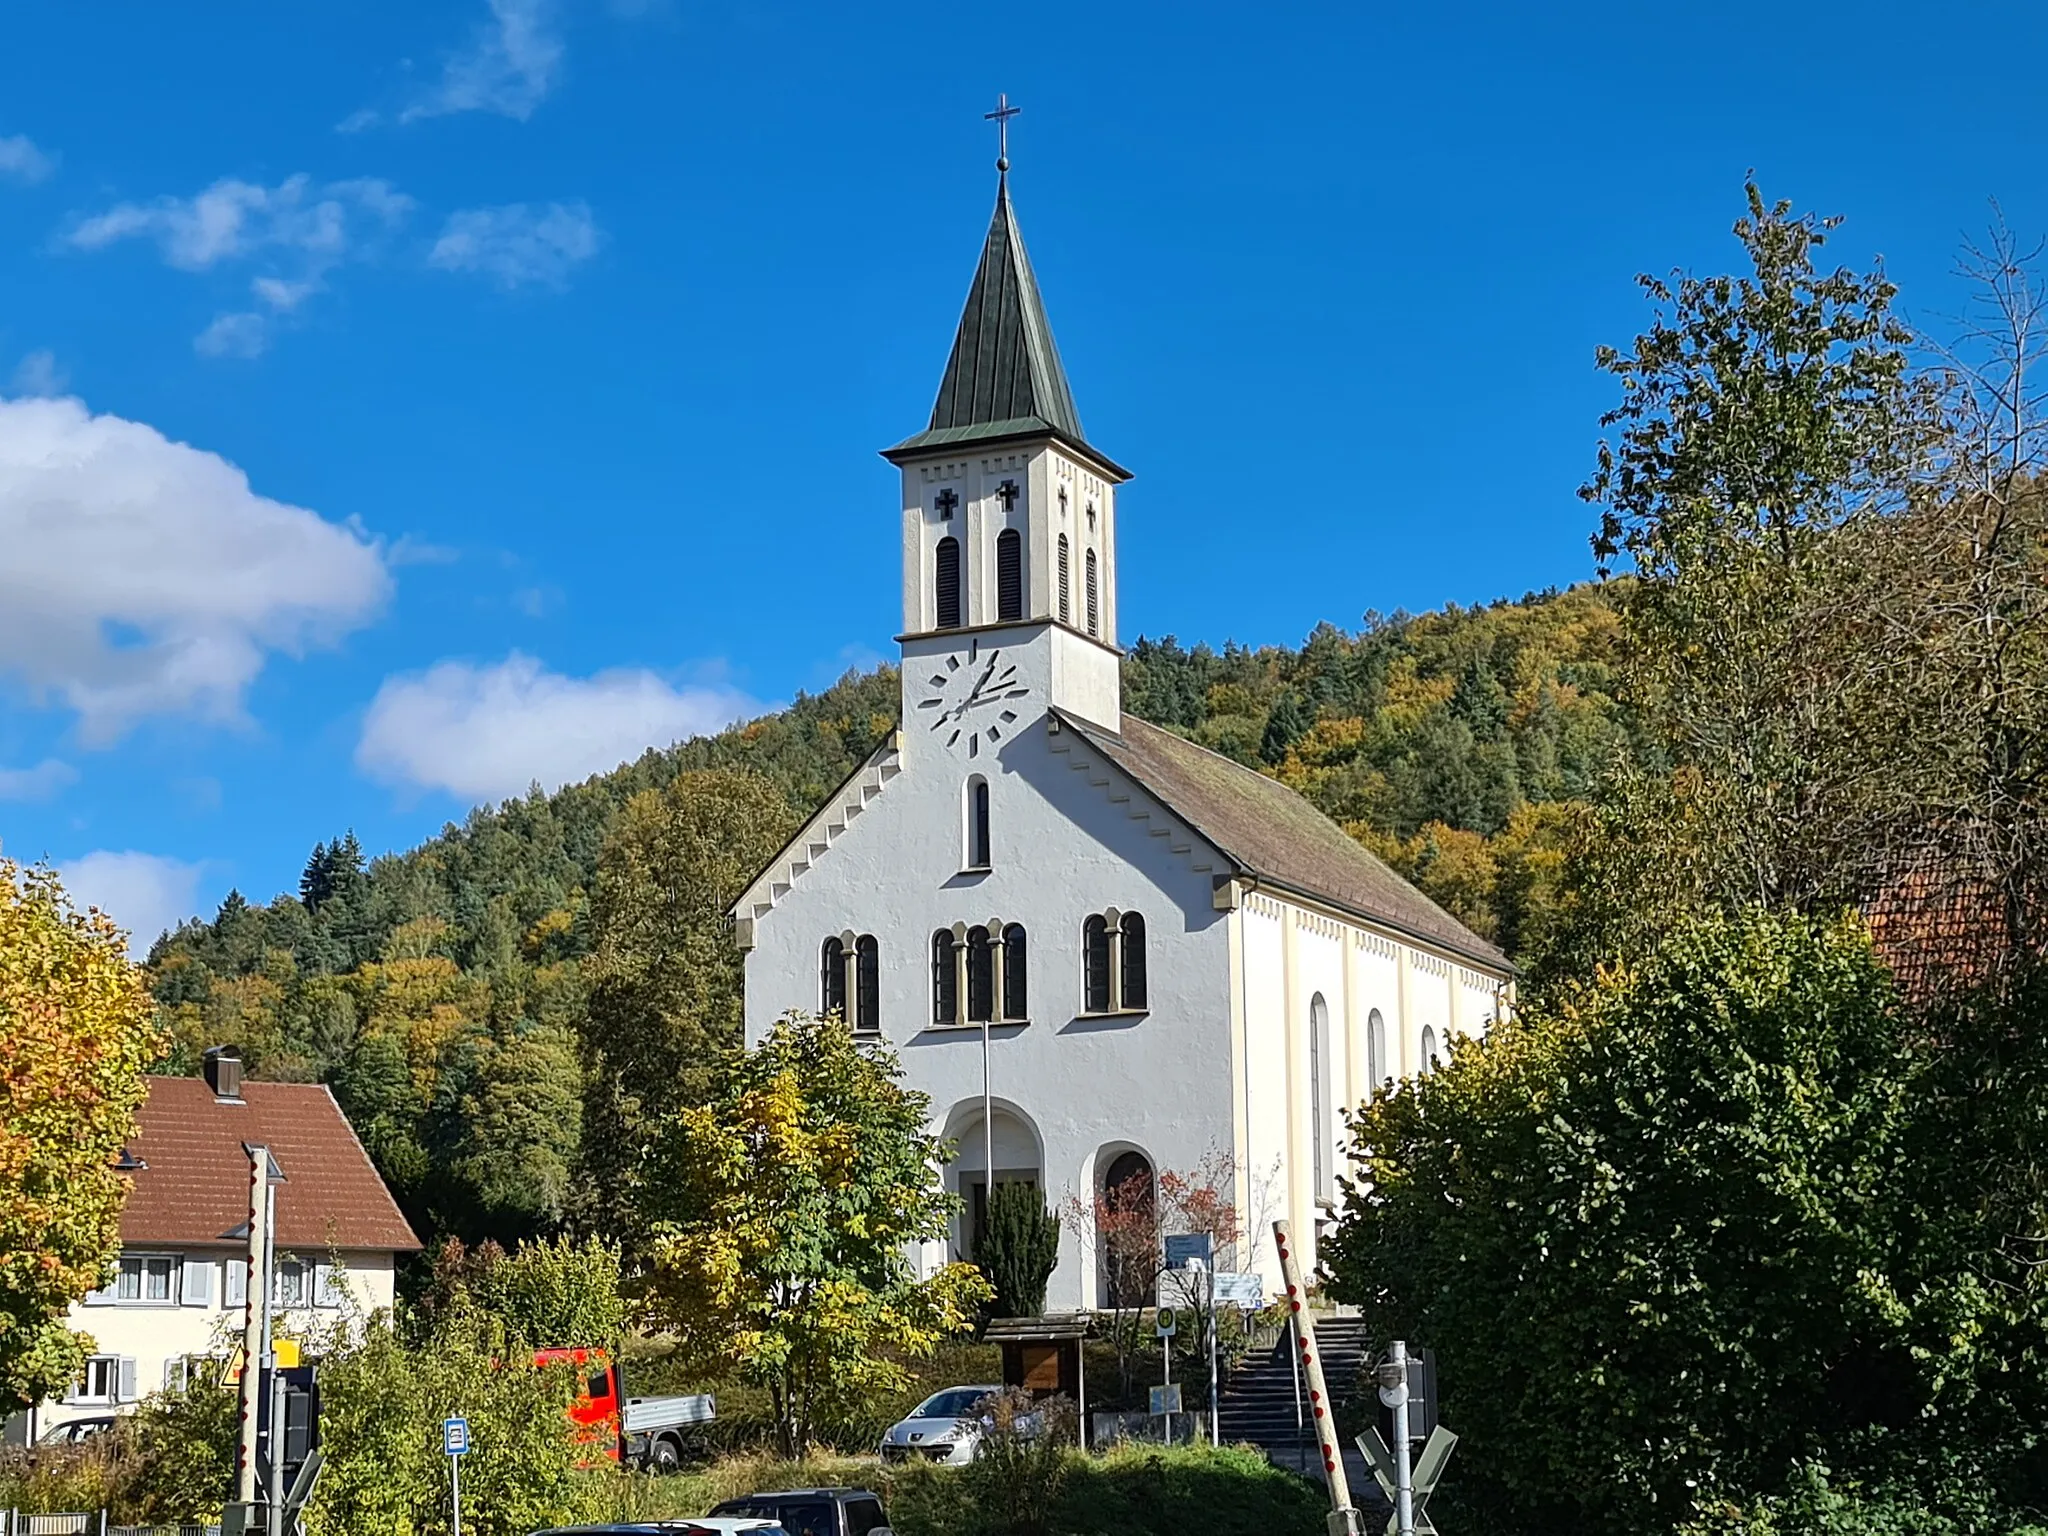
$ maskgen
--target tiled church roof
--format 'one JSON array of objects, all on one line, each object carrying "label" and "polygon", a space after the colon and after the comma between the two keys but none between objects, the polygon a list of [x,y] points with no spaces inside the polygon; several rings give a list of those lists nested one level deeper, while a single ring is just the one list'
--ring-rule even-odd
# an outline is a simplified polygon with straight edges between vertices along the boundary
[{"label": "tiled church roof", "polygon": [[1011,206],[1005,181],[1001,189],[928,428],[886,452],[891,457],[933,447],[1050,434],[1101,458],[1087,442]]},{"label": "tiled church roof", "polygon": [[1125,713],[1120,737],[1059,711],[1062,727],[1078,731],[1097,751],[1162,802],[1246,873],[1378,923],[1499,974],[1512,969],[1505,955],[1440,908],[1299,795],[1273,779]]}]

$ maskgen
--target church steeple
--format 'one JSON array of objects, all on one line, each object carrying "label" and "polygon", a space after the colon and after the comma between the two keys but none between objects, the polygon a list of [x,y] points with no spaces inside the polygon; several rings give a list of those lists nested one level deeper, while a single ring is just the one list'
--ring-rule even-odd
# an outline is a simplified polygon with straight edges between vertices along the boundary
[{"label": "church steeple", "polygon": [[891,458],[929,448],[1043,435],[1055,435],[1099,458],[1087,441],[1010,199],[1006,175],[1001,178],[995,208],[927,429],[887,451]]},{"label": "church steeple", "polygon": [[[994,210],[927,429],[883,452],[902,472],[904,719],[945,720],[950,743],[954,725],[976,709],[995,709],[992,697],[967,703],[944,696],[949,678],[1005,687],[987,735],[961,727],[964,752],[1010,737],[1046,705],[1063,708],[1112,732],[1120,729],[1115,522],[1116,491],[1130,475],[1087,442],[1010,200],[1005,156]],[[1000,679],[987,669],[998,654],[1006,671]]]}]

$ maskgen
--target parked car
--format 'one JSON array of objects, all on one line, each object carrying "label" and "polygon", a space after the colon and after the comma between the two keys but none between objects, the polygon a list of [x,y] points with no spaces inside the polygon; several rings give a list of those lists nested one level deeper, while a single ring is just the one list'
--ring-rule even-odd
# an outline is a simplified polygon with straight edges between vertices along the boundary
[{"label": "parked car", "polygon": [[775,1521],[791,1536],[892,1536],[878,1495],[869,1490],[838,1487],[759,1492],[723,1502],[710,1511],[712,1516],[752,1517]]},{"label": "parked car", "polygon": [[901,1462],[917,1458],[944,1465],[962,1465],[974,1460],[985,1429],[978,1405],[1002,1390],[998,1385],[952,1386],[932,1394],[885,1433],[879,1452],[885,1461]]},{"label": "parked car", "polygon": [[703,1518],[590,1525],[552,1528],[538,1532],[534,1536],[788,1536],[773,1520],[749,1518],[702,1517]]},{"label": "parked car", "polygon": [[95,1416],[70,1420],[52,1427],[42,1434],[38,1443],[43,1446],[76,1444],[112,1430],[118,1421],[115,1416]]}]

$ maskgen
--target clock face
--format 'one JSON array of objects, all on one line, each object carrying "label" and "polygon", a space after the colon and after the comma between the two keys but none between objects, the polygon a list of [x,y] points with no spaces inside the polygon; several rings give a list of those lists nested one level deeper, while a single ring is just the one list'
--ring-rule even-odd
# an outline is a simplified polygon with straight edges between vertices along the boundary
[{"label": "clock face", "polygon": [[1014,727],[1019,715],[1012,702],[1024,698],[1030,690],[1019,681],[1015,663],[1004,658],[997,646],[983,654],[976,639],[964,656],[956,652],[924,664],[930,668],[923,678],[923,694],[916,706],[920,721],[947,747],[963,751],[969,757],[978,757],[983,747],[998,746]]}]

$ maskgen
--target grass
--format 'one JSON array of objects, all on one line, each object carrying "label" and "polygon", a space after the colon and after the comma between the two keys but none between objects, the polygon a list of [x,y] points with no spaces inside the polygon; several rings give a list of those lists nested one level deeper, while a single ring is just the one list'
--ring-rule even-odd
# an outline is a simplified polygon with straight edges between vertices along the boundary
[{"label": "grass", "polygon": [[[1241,1448],[1123,1446],[1102,1457],[1070,1453],[1066,1484],[1047,1522],[1047,1536],[1285,1536],[1319,1536],[1327,1506],[1320,1491],[1303,1479],[1272,1467],[1257,1451]],[[898,1536],[1008,1536],[1014,1529],[1007,1512],[982,1506],[972,1474],[924,1465],[886,1466],[872,1457],[815,1456],[807,1462],[789,1462],[763,1455],[738,1455],[668,1478],[632,1476],[616,1479],[617,1503],[603,1518],[635,1521],[698,1516],[725,1499],[763,1490],[828,1485],[867,1487],[880,1494]]]}]

